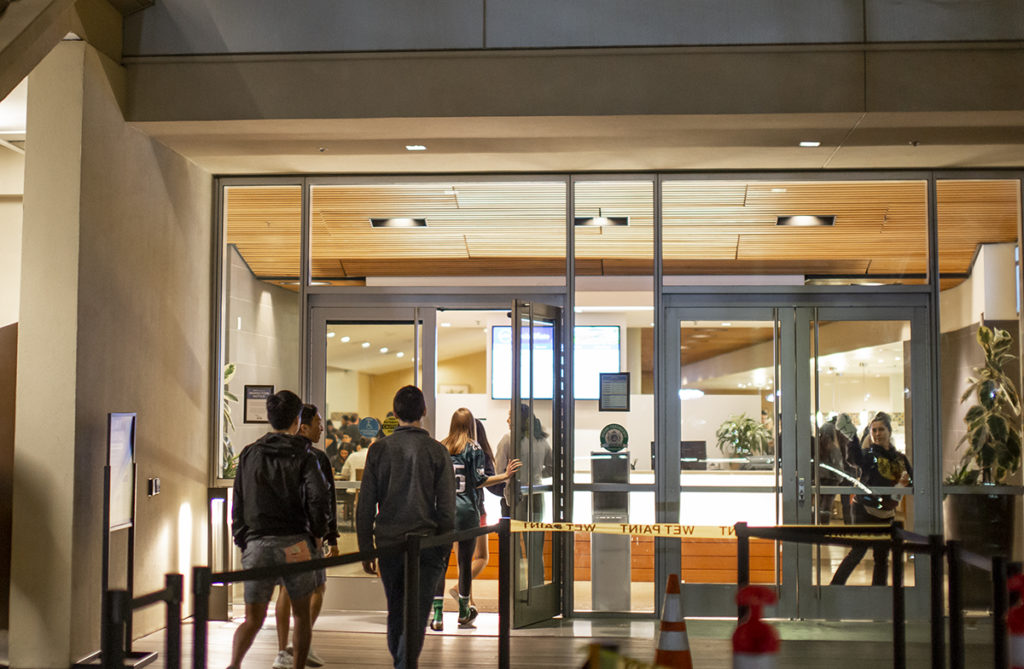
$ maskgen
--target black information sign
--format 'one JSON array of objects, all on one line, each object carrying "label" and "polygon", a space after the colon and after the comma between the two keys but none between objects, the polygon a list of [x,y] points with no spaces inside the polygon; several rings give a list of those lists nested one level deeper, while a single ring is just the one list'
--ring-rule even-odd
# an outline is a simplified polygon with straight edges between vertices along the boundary
[{"label": "black information sign", "polygon": [[630,411],[630,395],[629,391],[630,381],[630,372],[620,372],[618,373],[599,373],[599,411]]},{"label": "black information sign", "polygon": [[244,385],[244,423],[269,423],[266,407],[266,401],[270,396],[274,394],[274,385]]}]

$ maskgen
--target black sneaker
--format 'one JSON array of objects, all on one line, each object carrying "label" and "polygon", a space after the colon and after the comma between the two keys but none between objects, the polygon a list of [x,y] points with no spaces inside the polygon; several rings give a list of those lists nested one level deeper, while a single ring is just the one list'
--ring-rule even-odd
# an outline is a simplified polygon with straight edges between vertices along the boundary
[{"label": "black sneaker", "polygon": [[460,612],[458,623],[460,628],[473,627],[472,623],[478,615],[478,612],[475,606],[470,605],[464,615]]}]

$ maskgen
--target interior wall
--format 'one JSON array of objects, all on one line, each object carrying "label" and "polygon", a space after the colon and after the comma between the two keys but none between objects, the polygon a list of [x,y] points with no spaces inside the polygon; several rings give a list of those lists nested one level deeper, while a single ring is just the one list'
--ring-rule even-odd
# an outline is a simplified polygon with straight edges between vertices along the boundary
[{"label": "interior wall", "polygon": [[0,327],[0,629],[8,629],[9,615],[12,502],[15,426],[17,363],[17,338],[18,324],[14,323]]},{"label": "interior wall", "polygon": [[[27,166],[25,262],[22,301],[23,350],[19,352],[19,418],[46,419],[47,439],[21,429],[17,435],[14,546],[10,656],[13,667],[61,666],[99,648],[100,570],[102,483],[108,411],[136,411],[138,481],[157,476],[162,480],[162,494],[151,498],[137,492],[135,584],[137,595],[163,587],[164,573],[184,571],[189,594],[189,566],[206,562],[206,512],[209,450],[211,263],[212,176],[124,123],[120,105],[125,90],[124,71],[84,42],[63,42],[41,63],[30,84],[29,129],[32,152]],[[46,207],[56,187],[79,188],[77,215],[70,206],[55,220]],[[162,612],[155,606],[136,615],[134,631],[141,636],[162,626]],[[53,309],[57,298],[60,327],[50,327],[44,315]],[[74,422],[70,435],[55,418],[69,410]],[[121,551],[110,558],[115,569],[125,565]],[[48,265],[67,260],[70,269]]]},{"label": "interior wall", "polygon": [[487,392],[487,353],[485,349],[477,352],[444,360],[438,362],[436,382],[439,388],[448,385],[467,386],[466,392],[483,394]]},{"label": "interior wall", "polygon": [[253,274],[234,246],[230,244],[227,249],[229,270],[227,274],[227,340],[223,360],[236,363],[236,372],[228,387],[241,401],[231,406],[234,430],[230,435],[235,455],[270,429],[266,423],[244,423],[244,385],[274,385],[275,391],[288,389],[299,392],[299,302],[297,293],[259,280]]},{"label": "interior wall", "polygon": [[24,157],[16,152],[0,147],[0,327],[18,322],[21,263],[22,210],[24,178]]}]

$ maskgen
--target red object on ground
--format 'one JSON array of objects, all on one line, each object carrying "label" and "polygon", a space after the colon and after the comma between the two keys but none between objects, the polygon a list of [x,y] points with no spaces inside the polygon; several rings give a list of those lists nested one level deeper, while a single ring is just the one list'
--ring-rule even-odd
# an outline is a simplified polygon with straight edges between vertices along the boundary
[{"label": "red object on ground", "polygon": [[733,645],[733,669],[773,669],[776,665],[776,658],[780,645],[778,633],[774,628],[761,619],[763,607],[778,602],[774,590],[759,586],[746,586],[737,593],[736,604],[749,607],[749,614],[737,627],[732,639]]},{"label": "red object on ground", "polygon": [[1018,593],[1019,597],[1018,603],[1010,609],[1007,615],[1007,624],[1009,636],[1009,656],[1011,669],[1024,669],[1024,575],[1016,574],[1008,579],[1008,591]]}]

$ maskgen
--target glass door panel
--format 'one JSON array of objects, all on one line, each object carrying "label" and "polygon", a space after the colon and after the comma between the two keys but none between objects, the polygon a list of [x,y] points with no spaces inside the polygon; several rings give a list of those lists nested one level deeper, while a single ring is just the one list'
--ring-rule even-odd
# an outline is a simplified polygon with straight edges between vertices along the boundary
[{"label": "glass door panel", "polygon": [[[561,309],[543,304],[516,301],[513,311],[513,374],[509,448],[511,456],[521,460],[522,468],[509,483],[512,494],[512,517],[519,520],[550,522],[554,518],[561,517],[561,499],[555,496],[553,481],[561,478],[562,414],[559,406],[566,391],[564,367]],[[513,538],[514,624],[518,627],[554,617],[561,612],[562,564],[561,554],[564,537],[556,537],[550,532],[523,532]]]}]

